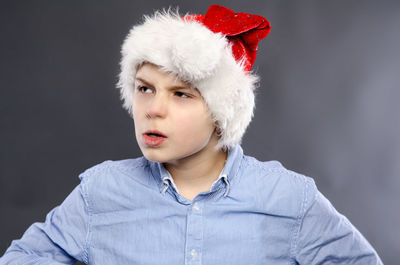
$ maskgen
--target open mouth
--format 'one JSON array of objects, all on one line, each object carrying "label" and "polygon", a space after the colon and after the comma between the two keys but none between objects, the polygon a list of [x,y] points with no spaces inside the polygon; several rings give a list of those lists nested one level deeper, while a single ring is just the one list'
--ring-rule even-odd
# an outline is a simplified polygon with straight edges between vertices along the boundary
[{"label": "open mouth", "polygon": [[143,136],[144,143],[148,146],[156,147],[162,144],[167,138],[165,135],[158,131],[154,130],[149,130],[144,133]]},{"label": "open mouth", "polygon": [[151,133],[147,133],[145,134],[153,138],[162,137],[166,137],[164,136],[159,134]]},{"label": "open mouth", "polygon": [[147,131],[143,134],[146,135],[150,137],[155,138],[161,137],[166,138],[166,136],[162,133],[156,130],[151,130]]}]

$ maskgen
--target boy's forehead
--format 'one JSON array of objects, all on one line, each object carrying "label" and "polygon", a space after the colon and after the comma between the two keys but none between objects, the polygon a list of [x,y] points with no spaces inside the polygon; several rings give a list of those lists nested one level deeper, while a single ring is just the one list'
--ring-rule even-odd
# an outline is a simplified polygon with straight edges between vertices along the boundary
[{"label": "boy's forehead", "polygon": [[162,68],[154,64],[147,62],[143,62],[145,63],[140,64],[137,68],[135,79],[135,83],[137,81],[143,82],[150,83],[154,81],[154,78],[157,78],[163,75],[168,75],[168,77],[171,81],[171,86],[185,88],[195,91],[201,94],[199,90],[189,82],[186,81],[181,79],[177,74],[170,72],[163,71]]}]

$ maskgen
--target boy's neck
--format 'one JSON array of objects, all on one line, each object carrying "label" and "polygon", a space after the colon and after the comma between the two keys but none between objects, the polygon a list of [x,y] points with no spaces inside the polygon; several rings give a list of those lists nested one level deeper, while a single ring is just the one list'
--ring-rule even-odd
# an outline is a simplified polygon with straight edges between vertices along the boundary
[{"label": "boy's neck", "polygon": [[221,150],[218,151],[214,150],[212,146],[209,146],[198,153],[184,160],[174,164],[166,163],[164,165],[171,175],[178,189],[180,194],[188,199],[192,200],[198,193],[210,190],[212,183],[217,180],[225,165],[228,153]]}]

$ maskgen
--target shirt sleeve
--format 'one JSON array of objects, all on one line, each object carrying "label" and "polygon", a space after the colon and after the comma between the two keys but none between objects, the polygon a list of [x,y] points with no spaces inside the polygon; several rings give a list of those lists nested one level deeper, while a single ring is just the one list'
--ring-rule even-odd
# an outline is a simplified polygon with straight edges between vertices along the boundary
[{"label": "shirt sleeve", "polygon": [[305,211],[298,230],[298,239],[296,247],[296,261],[300,264],[308,265],[317,264],[345,264],[376,265],[383,264],[376,252],[366,239],[363,236],[350,222],[346,217],[336,211],[330,202],[316,189],[315,184],[313,184],[311,190],[315,191],[310,193],[309,207],[305,206]]},{"label": "shirt sleeve", "polygon": [[88,206],[86,202],[85,184],[83,179],[79,185],[75,188],[63,202],[48,213],[44,223],[34,223],[26,230],[21,239],[12,241],[11,245],[0,259],[0,265],[12,264],[13,265],[28,264],[32,265],[37,264],[44,265],[49,264],[53,265],[64,264],[75,264],[77,260],[87,263],[87,255],[86,244],[89,229],[88,227],[89,221]]}]

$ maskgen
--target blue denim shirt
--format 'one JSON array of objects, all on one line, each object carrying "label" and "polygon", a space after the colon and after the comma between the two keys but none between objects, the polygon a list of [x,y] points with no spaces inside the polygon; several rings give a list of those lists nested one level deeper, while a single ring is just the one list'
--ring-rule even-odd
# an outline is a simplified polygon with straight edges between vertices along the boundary
[{"label": "blue denim shirt", "polygon": [[106,161],[87,170],[80,175],[81,182],[63,202],[48,213],[45,222],[32,224],[20,240],[14,240],[0,260],[0,264],[74,264],[77,259],[88,264],[105,265],[131,264],[150,265],[194,264],[213,265],[233,264],[238,265],[261,264],[356,264],[365,265],[382,263],[374,249],[346,217],[337,212],[327,199],[318,191],[312,179],[286,169],[277,161],[261,162],[252,157],[243,155],[243,149],[238,145],[229,152],[224,169],[209,191],[200,193],[191,201],[180,195],[169,173],[160,163],[149,161],[143,157],[118,161]]}]

